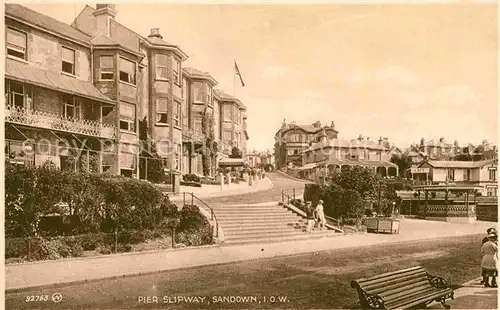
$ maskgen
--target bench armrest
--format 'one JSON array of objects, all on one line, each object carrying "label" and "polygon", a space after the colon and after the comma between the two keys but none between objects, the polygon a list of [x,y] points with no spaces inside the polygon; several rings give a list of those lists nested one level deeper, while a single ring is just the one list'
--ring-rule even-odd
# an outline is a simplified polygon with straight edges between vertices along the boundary
[{"label": "bench armrest", "polygon": [[451,288],[451,286],[449,282],[444,278],[439,276],[434,276],[428,273],[427,272],[427,277],[431,285],[436,288],[441,289]]},{"label": "bench armrest", "polygon": [[381,297],[377,294],[371,294],[364,291],[359,285],[356,281],[351,281],[351,287],[356,288],[362,307],[362,308],[375,309],[385,309],[385,303],[382,297]]}]

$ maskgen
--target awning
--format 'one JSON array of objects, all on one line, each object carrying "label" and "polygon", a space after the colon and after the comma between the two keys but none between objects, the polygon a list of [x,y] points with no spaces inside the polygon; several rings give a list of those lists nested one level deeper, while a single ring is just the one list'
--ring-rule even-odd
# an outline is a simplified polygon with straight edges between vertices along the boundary
[{"label": "awning", "polygon": [[114,104],[115,102],[101,93],[91,82],[80,80],[74,77],[67,76],[60,73],[53,72],[33,67],[28,64],[17,61],[6,57],[5,78],[14,80],[31,84],[42,87],[47,88],[66,93],[72,94],[91,99]]},{"label": "awning", "polygon": [[315,168],[318,165],[315,163],[310,163],[312,164],[307,164],[303,166],[298,168],[298,170],[307,170]]},{"label": "awning", "polygon": [[244,164],[244,160],[240,158],[222,158],[219,162],[219,166],[243,166]]}]

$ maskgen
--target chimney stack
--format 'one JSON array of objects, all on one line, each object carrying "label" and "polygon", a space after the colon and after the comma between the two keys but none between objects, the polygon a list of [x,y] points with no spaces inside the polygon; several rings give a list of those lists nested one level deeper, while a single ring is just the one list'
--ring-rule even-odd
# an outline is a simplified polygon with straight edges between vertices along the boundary
[{"label": "chimney stack", "polygon": [[110,38],[110,25],[111,21],[116,15],[115,4],[96,4],[96,11],[92,13],[96,18],[96,27],[98,35],[104,35]]},{"label": "chimney stack", "polygon": [[156,38],[163,39],[162,35],[160,33],[160,29],[158,28],[152,28],[149,35],[148,34],[148,38],[154,38],[152,37]]}]

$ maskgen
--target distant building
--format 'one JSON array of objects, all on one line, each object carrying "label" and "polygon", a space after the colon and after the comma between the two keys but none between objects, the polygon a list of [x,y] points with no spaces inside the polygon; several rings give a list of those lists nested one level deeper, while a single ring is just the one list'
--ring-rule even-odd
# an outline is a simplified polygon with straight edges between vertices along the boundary
[{"label": "distant building", "polygon": [[261,161],[261,153],[254,150],[251,152],[247,153],[246,157],[246,161],[250,167],[255,168],[260,167]]},{"label": "distant building", "polygon": [[473,184],[485,187],[484,188],[483,195],[488,196],[498,196],[497,171],[498,163],[497,159],[488,159],[490,160],[472,161],[434,161],[432,160],[426,161],[418,165],[419,171],[412,175],[414,180],[419,181],[425,181],[432,184],[444,184],[448,183],[459,184]]},{"label": "distant building", "polygon": [[339,171],[345,167],[350,166],[359,166],[369,168],[378,173],[384,176],[398,176],[398,166],[390,162],[391,153],[393,148],[387,139],[380,138],[378,142],[360,136],[356,139],[350,140],[335,139],[330,139],[323,129],[319,135],[319,141],[311,144],[311,146],[302,152],[302,166],[298,168],[300,177],[315,180],[322,180],[335,171]]},{"label": "distant building", "polygon": [[311,125],[298,125],[294,123],[286,123],[284,119],[281,128],[275,133],[275,145],[274,152],[276,167],[276,169],[280,169],[289,165],[296,165],[300,166],[302,163],[302,158],[301,153],[309,147],[311,143],[318,142],[320,138],[320,134],[324,131],[327,136],[331,139],[337,138],[338,132],[335,128],[334,122],[331,122],[330,126],[326,126],[322,127],[320,122],[318,121]]}]

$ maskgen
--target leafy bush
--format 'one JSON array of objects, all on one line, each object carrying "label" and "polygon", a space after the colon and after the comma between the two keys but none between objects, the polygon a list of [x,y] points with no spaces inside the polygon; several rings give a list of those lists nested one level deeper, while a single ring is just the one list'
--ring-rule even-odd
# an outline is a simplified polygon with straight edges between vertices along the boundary
[{"label": "leafy bush", "polygon": [[200,181],[200,177],[198,175],[194,174],[187,174],[183,175],[183,181],[188,182],[195,182],[199,183]]},{"label": "leafy bush", "polygon": [[132,250],[132,246],[129,244],[123,244],[118,246],[118,252],[131,252]]},{"label": "leafy bush", "polygon": [[12,257],[5,260],[5,262],[6,266],[8,264],[17,264],[26,262],[27,261],[23,258],[19,257]]},{"label": "leafy bush", "polygon": [[212,232],[211,227],[209,225],[196,229],[192,229],[180,232],[181,233],[176,234],[176,243],[181,243],[187,246],[198,246],[212,244]]},{"label": "leafy bush", "polygon": [[23,257],[27,256],[28,252],[28,240],[24,238],[6,238],[5,241],[5,259]]}]

